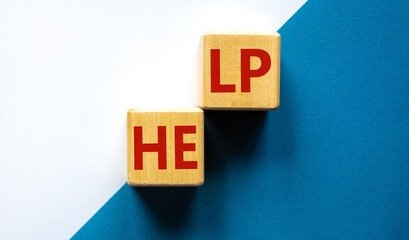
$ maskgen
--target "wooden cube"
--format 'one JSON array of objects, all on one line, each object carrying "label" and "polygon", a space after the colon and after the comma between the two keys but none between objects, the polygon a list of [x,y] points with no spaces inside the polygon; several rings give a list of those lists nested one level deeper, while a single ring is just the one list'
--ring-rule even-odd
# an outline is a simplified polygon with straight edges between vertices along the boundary
[{"label": "wooden cube", "polygon": [[240,33],[208,33],[203,36],[203,74],[202,74],[199,103],[203,109],[224,110],[272,110],[278,108],[279,104],[280,68],[280,34],[272,32],[267,33],[242,32]]},{"label": "wooden cube", "polygon": [[185,108],[181,109],[129,109],[127,116],[127,145],[128,157],[127,166],[128,184],[134,186],[199,186],[203,184],[204,180],[204,118],[203,111],[199,108]]}]

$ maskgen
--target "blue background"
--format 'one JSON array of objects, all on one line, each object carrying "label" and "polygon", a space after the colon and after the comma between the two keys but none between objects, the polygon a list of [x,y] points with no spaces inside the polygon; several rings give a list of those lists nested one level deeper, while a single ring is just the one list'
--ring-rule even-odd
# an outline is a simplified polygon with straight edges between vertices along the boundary
[{"label": "blue background", "polygon": [[282,36],[281,88],[281,103],[278,111],[264,112],[237,112],[209,111],[205,112],[206,144],[205,154],[206,168],[205,184],[199,188],[132,188],[126,184],[74,235],[73,239],[154,239],[158,238],[179,239],[409,239],[409,10],[409,3],[404,1],[344,1],[337,3],[333,1],[310,0],[278,31]]}]

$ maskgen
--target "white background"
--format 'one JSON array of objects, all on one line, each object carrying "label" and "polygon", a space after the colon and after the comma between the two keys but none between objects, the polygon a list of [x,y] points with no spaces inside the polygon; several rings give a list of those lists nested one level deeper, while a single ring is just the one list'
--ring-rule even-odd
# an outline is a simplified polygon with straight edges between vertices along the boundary
[{"label": "white background", "polygon": [[198,50],[200,36],[207,31],[243,30],[248,31],[276,31],[301,7],[305,0],[241,1],[155,1],[38,1],[0,0],[0,239],[68,239],[126,182],[126,110],[133,107],[177,107],[198,106]]}]

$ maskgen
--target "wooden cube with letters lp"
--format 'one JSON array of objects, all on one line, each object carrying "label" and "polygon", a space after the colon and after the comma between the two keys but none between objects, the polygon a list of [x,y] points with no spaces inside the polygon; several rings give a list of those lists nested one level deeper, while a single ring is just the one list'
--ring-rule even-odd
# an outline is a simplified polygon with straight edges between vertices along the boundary
[{"label": "wooden cube with letters lp", "polygon": [[200,95],[199,100],[201,108],[212,110],[272,110],[278,108],[279,104],[280,72],[280,34],[273,32],[241,32],[211,33],[204,34],[203,42],[203,64],[200,82]]},{"label": "wooden cube with letters lp", "polygon": [[199,108],[183,108],[179,109],[130,109],[127,114],[127,174],[128,184],[132,186],[199,186],[203,184],[204,180],[204,116],[203,111]]}]

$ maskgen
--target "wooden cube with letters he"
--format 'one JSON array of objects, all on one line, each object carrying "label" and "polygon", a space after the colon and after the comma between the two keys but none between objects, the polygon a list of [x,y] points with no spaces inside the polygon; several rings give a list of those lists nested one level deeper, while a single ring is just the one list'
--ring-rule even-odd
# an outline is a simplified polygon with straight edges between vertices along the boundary
[{"label": "wooden cube with letters he", "polygon": [[181,109],[129,109],[127,116],[127,145],[128,157],[127,166],[128,184],[132,186],[199,186],[203,184],[204,180],[204,118],[203,111],[199,108],[185,108]]},{"label": "wooden cube with letters he", "polygon": [[200,96],[199,100],[201,108],[212,110],[272,110],[278,108],[279,104],[280,72],[280,34],[273,32],[264,33],[254,32],[246,32],[230,33],[208,33],[203,36],[203,60],[200,87]]}]

